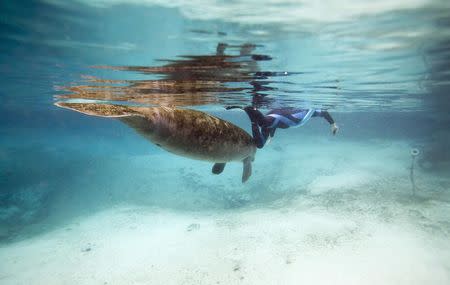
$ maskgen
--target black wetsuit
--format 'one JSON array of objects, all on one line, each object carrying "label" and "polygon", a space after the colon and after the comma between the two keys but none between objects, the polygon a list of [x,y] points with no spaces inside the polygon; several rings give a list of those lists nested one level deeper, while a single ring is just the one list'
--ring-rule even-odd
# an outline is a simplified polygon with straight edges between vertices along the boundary
[{"label": "black wetsuit", "polygon": [[253,138],[257,147],[262,148],[265,144],[269,136],[273,138],[276,128],[280,128],[285,129],[291,127],[296,127],[304,125],[311,117],[324,117],[330,125],[335,123],[328,111],[317,109],[300,109],[290,108],[276,109],[272,110],[265,115],[263,115],[260,111],[250,107],[245,107],[244,109],[251,121],[252,127]]}]

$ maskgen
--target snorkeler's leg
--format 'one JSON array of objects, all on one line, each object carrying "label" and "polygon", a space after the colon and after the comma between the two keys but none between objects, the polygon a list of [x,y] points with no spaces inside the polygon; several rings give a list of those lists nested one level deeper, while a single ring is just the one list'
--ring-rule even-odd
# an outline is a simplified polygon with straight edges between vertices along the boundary
[{"label": "snorkeler's leg", "polygon": [[[249,117],[251,124],[253,139],[257,148],[262,148],[266,142],[269,135],[268,129],[270,128],[265,127],[272,123],[267,119],[273,119],[270,117],[265,117],[261,112],[250,106],[243,108],[243,109]],[[225,108],[228,109],[241,108],[236,106],[230,106]],[[263,134],[260,129],[260,125],[263,129]]]},{"label": "snorkeler's leg", "polygon": [[271,128],[269,131],[269,133],[270,137],[274,137],[275,132],[276,128]]},{"label": "snorkeler's leg", "polygon": [[250,121],[255,123],[260,126],[270,125],[272,117],[266,117],[258,110],[250,106],[244,107],[237,106],[235,105],[231,105],[233,106],[228,106],[224,108],[228,110],[235,109],[240,109],[244,110],[249,117]]},{"label": "snorkeler's leg", "polygon": [[[259,126],[263,126],[268,124],[266,117],[258,110],[250,106],[248,106],[244,108],[244,110],[247,114],[252,123],[254,122]],[[270,116],[269,118],[271,118]]]},{"label": "snorkeler's leg", "polygon": [[261,133],[260,128],[256,123],[252,122],[251,125],[252,129],[253,141],[254,141],[257,148],[262,148],[265,144],[267,137]]},{"label": "snorkeler's leg", "polygon": [[261,112],[257,110],[252,107],[249,106],[244,108],[244,110],[247,114],[248,115],[251,122],[252,131],[253,139],[257,148],[262,148],[266,142],[267,136],[261,133],[260,126],[264,125],[265,121],[265,117],[264,116]]}]

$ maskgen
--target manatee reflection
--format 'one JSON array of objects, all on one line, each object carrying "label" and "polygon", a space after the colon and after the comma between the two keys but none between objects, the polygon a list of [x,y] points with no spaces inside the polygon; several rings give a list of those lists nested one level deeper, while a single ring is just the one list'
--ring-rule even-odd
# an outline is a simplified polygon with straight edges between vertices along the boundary
[{"label": "manatee reflection", "polygon": [[[268,74],[259,70],[258,61],[272,60],[270,56],[254,53],[257,46],[253,44],[231,45],[219,42],[214,55],[185,55],[176,60],[160,60],[167,63],[161,66],[96,66],[92,68],[132,72],[136,72],[146,75],[159,75],[163,78],[148,80],[117,80],[105,79],[92,76],[84,76],[85,85],[81,85],[65,87],[61,89],[70,93],[56,96],[60,99],[87,99],[109,101],[117,101],[153,105],[188,106],[212,104],[222,104],[226,102],[242,103],[241,101],[247,99],[235,95],[245,91],[249,92],[253,97],[258,96],[260,91],[268,90],[267,83],[258,82],[258,79],[266,79]],[[237,55],[226,54],[229,50],[240,53]]]}]

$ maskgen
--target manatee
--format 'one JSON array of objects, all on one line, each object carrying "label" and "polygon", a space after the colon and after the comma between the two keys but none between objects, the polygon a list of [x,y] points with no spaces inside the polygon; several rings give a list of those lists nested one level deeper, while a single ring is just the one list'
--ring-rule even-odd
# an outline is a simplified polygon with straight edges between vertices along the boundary
[{"label": "manatee", "polygon": [[168,107],[140,107],[91,103],[78,103],[56,102],[56,106],[79,112],[87,115],[111,118],[117,118],[148,140],[168,151],[175,154],[194,159],[215,162],[211,173],[218,174],[222,173],[227,162],[238,161],[243,162],[242,182],[246,182],[251,175],[253,162],[256,151],[256,147],[251,136],[244,130],[233,124],[200,111]]}]

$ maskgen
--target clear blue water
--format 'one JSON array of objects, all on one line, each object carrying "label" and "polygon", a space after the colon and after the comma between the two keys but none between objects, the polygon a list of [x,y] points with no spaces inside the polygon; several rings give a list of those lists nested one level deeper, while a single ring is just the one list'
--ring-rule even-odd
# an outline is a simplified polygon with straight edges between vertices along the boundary
[{"label": "clear blue water", "polygon": [[[33,245],[36,239],[95,215],[122,205],[203,217],[269,209],[300,211],[315,209],[357,217],[361,212],[396,226],[416,227],[421,234],[442,237],[438,242],[423,245],[436,253],[432,268],[440,271],[440,279],[432,279],[426,268],[415,284],[446,284],[450,279],[450,257],[437,253],[449,245],[450,157],[450,6],[444,1],[383,1],[372,4],[361,1],[217,1],[176,1],[170,4],[159,1],[71,1],[43,0],[39,1],[1,1],[0,6],[0,194],[0,254],[7,262],[9,270],[15,270],[9,247],[21,243]],[[229,121],[250,132],[250,123],[243,111],[224,109],[230,105],[253,105],[264,111],[280,107],[327,108],[341,128],[333,138],[325,121],[315,119],[302,128],[279,130],[270,144],[257,152],[253,175],[246,184],[240,182],[241,164],[231,163],[220,176],[212,176],[210,163],[175,156],[150,143],[117,120],[87,116],[56,107],[54,102],[66,100],[152,106],[170,105],[201,110]],[[0,284],[43,284],[43,279],[30,279],[19,272],[7,271],[0,266]],[[93,284],[88,280],[75,278],[72,274],[55,280],[51,284]],[[404,281],[386,273],[383,284],[412,284]],[[129,282],[116,276],[107,284],[139,284],[131,276]],[[197,276],[193,284],[210,284],[210,279]],[[268,280],[257,282],[249,277],[249,284],[275,284]],[[414,197],[411,192],[412,183],[417,183],[418,191]],[[300,200],[312,203],[301,206],[291,202]],[[416,147],[420,153],[416,158],[409,154]],[[223,53],[218,52],[221,43],[225,46]],[[264,270],[255,264],[252,271]],[[42,261],[30,262],[31,268]],[[220,281],[223,276],[213,270]]]}]

